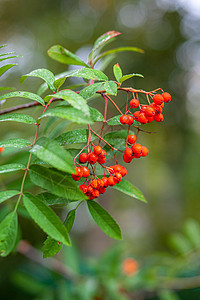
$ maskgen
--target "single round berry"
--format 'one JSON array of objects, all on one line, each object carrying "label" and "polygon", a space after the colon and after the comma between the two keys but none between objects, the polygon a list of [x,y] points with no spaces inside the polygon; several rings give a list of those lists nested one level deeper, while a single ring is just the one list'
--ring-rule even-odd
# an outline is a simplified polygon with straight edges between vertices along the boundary
[{"label": "single round berry", "polygon": [[122,166],[117,164],[118,165],[113,166],[114,173],[115,172],[120,172],[122,168]]},{"label": "single round berry", "polygon": [[79,159],[80,163],[86,163],[88,160],[88,154],[86,153],[82,153],[81,155],[80,153]]},{"label": "single round berry", "polygon": [[145,113],[140,113],[139,117],[138,118],[138,122],[140,122],[141,124],[145,124],[149,121],[148,120],[146,116]]},{"label": "single round berry", "polygon": [[144,146],[142,146],[142,156],[147,156],[149,152],[148,148]]},{"label": "single round berry", "polygon": [[102,179],[98,179],[97,184],[97,189],[101,189],[99,188],[104,187],[104,181]]},{"label": "single round berry", "polygon": [[120,173],[122,176],[122,177],[126,176],[127,172],[127,169],[123,166],[122,165]]},{"label": "single round berry", "polygon": [[123,157],[124,162],[129,163],[131,162],[133,157],[129,157],[124,154]]},{"label": "single round berry", "polygon": [[98,163],[102,165],[103,164],[106,162],[106,157],[102,158],[99,157],[97,161],[98,161]]},{"label": "single round berry", "polygon": [[140,103],[139,104],[139,100],[138,100],[134,98],[134,100],[133,98],[130,102],[130,106],[133,108],[137,108],[138,107]]},{"label": "single round berry", "polygon": [[154,119],[154,117],[147,117],[148,123],[151,123]]},{"label": "single round berry", "polygon": [[78,181],[81,179],[81,176],[80,176],[73,174],[72,175],[73,180]]},{"label": "single round berry", "polygon": [[99,190],[100,195],[101,194],[104,194],[106,190],[106,188],[105,187],[101,187]]},{"label": "single round berry", "polygon": [[79,189],[83,191],[84,194],[86,194],[88,190],[88,189],[87,185],[83,184],[79,186]]},{"label": "single round berry", "polygon": [[166,103],[171,101],[171,95],[169,93],[165,92],[162,94],[162,95],[164,99],[164,103],[165,101]]},{"label": "single round berry", "polygon": [[91,185],[89,185],[88,188],[87,194],[90,195],[88,194],[92,194],[93,190],[93,189]]},{"label": "single round berry", "polygon": [[140,154],[142,151],[142,146],[140,144],[136,143],[137,144],[134,144],[131,148],[133,152],[134,156],[136,155],[134,154]]},{"label": "single round berry", "polygon": [[127,115],[122,115],[120,118],[121,125],[122,124],[128,124],[129,120],[129,116]]},{"label": "single round berry", "polygon": [[136,142],[137,137],[134,135],[128,135],[128,139],[127,137],[128,143],[133,144]]},{"label": "single round berry", "polygon": [[133,153],[132,149],[127,147],[124,152],[124,155],[128,157],[129,158],[131,158],[133,154]]},{"label": "single round berry", "polygon": [[155,114],[155,110],[152,106],[148,106],[145,111],[145,114],[147,118],[150,117],[154,116]]},{"label": "single round berry", "polygon": [[133,115],[134,120],[138,121],[139,115],[140,115],[140,111],[136,111]]},{"label": "single round berry", "polygon": [[158,105],[160,105],[163,101],[164,103],[164,99],[163,96],[159,94],[155,94],[153,97],[153,102]]},{"label": "single round berry", "polygon": [[1,153],[6,149],[4,147],[0,147],[0,153]]},{"label": "single round berry", "polygon": [[85,177],[89,177],[90,173],[89,169],[87,167],[83,166],[82,169],[82,177],[87,178]]},{"label": "single round berry", "polygon": [[93,180],[92,180],[90,184],[92,188],[96,189],[98,185],[98,181],[95,179]]},{"label": "single round berry", "polygon": [[164,114],[159,113],[161,114],[156,114],[154,118],[155,121],[158,122],[162,122],[164,118],[163,115]]},{"label": "single round berry", "polygon": [[141,113],[145,112],[148,107],[148,105],[143,105],[140,107],[140,111]]},{"label": "single round berry", "polygon": [[94,189],[92,193],[92,195],[94,198],[98,198],[99,196],[99,191],[96,189]]},{"label": "single round berry", "polygon": [[102,152],[102,148],[99,146],[95,146],[93,152],[94,150],[94,152],[97,156],[101,154]]},{"label": "single round berry", "polygon": [[102,150],[101,154],[99,156],[100,159],[105,158],[106,158],[107,154],[108,153],[104,150]]},{"label": "single round berry", "polygon": [[134,123],[134,119],[133,116],[129,115],[128,114],[129,121],[128,119],[128,124],[129,126],[133,124]]},{"label": "single round berry", "polygon": [[90,154],[89,152],[88,161],[90,164],[95,164],[97,162],[98,158],[98,157],[94,152],[91,152]]},{"label": "single round berry", "polygon": [[109,177],[108,178],[108,186],[114,186],[115,184],[114,176],[113,175]]},{"label": "single round berry", "polygon": [[121,181],[122,177],[122,175],[118,172],[117,171],[114,175],[114,179],[117,184]]},{"label": "single round berry", "polygon": [[105,187],[105,189],[108,185],[108,178],[107,177],[103,177],[101,180],[103,181],[103,187]]}]

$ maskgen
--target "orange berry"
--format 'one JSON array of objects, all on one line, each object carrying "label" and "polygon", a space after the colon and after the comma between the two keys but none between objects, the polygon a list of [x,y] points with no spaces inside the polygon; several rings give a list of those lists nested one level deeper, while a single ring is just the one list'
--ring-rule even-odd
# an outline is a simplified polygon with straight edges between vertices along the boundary
[{"label": "orange berry", "polygon": [[108,176],[108,186],[114,186],[115,184],[114,176],[110,176],[109,178]]},{"label": "orange berry", "polygon": [[106,188],[105,187],[101,187],[99,190],[100,195],[101,194],[104,194],[106,190]]},{"label": "orange berry", "polygon": [[133,108],[137,108],[139,105],[139,100],[138,100],[134,98],[134,100],[133,98],[130,102],[130,106]]},{"label": "orange berry", "polygon": [[114,174],[114,179],[117,184],[121,181],[122,177],[122,175],[118,172]]},{"label": "orange berry", "polygon": [[6,149],[4,147],[0,147],[0,153],[1,153]]},{"label": "orange berry", "polygon": [[149,121],[148,120],[145,114],[145,113],[141,112],[143,113],[140,113],[139,117],[138,115],[138,122],[142,123],[140,124],[145,124]]},{"label": "orange berry", "polygon": [[142,146],[142,156],[147,156],[149,152],[148,148],[144,146]]},{"label": "orange berry", "polygon": [[132,134],[133,135],[128,135],[128,143],[133,144],[135,143],[137,138],[136,137],[136,136]]},{"label": "orange berry", "polygon": [[92,193],[92,195],[94,198],[98,198],[99,196],[99,191],[96,189],[94,189]]},{"label": "orange berry", "polygon": [[158,105],[160,105],[163,101],[164,103],[164,99],[162,95],[160,94],[155,94],[153,97],[153,102]]},{"label": "orange berry", "polygon": [[101,180],[103,181],[103,187],[105,187],[105,189],[108,185],[108,178],[107,177],[103,177]]},{"label": "orange berry", "polygon": [[98,157],[94,152],[91,152],[90,154],[89,152],[88,161],[90,164],[95,164],[97,162],[98,158]]},{"label": "orange berry", "polygon": [[138,154],[142,152],[142,146],[140,144],[136,143],[137,144],[134,144],[131,148],[133,152],[134,156],[136,155],[134,154]]},{"label": "orange berry", "polygon": [[127,173],[127,169],[123,166],[121,166],[121,170],[120,173],[122,176],[123,178]]},{"label": "orange berry", "polygon": [[129,119],[128,115],[122,115],[120,118],[121,125],[122,124],[128,124],[129,120]]},{"label": "orange berry", "polygon": [[83,166],[82,169],[82,177],[87,178],[85,177],[89,177],[90,173],[89,169],[87,167]]},{"label": "orange berry", "polygon": [[154,118],[155,121],[158,122],[162,122],[164,118],[163,115],[164,114],[159,113],[161,114],[156,114]]},{"label": "orange berry", "polygon": [[115,172],[120,172],[122,168],[122,166],[118,165],[117,165],[113,166],[114,173]]},{"label": "orange berry", "polygon": [[98,185],[98,183],[96,179],[92,180],[90,184],[92,188],[96,189]]},{"label": "orange berry", "polygon": [[128,157],[129,158],[131,158],[133,154],[133,152],[131,148],[126,148],[124,152],[124,155]]},{"label": "orange berry", "polygon": [[106,158],[107,154],[108,153],[104,150],[102,150],[101,154],[99,156],[100,159],[105,158]]},{"label": "orange berry", "polygon": [[87,185],[83,184],[79,186],[79,189],[83,191],[84,194],[86,194],[88,190],[88,189]]},{"label": "orange berry", "polygon": [[137,111],[133,114],[134,120],[138,121],[138,118],[140,114],[140,111]]},{"label": "orange berry", "polygon": [[171,100],[171,95],[169,93],[165,92],[162,94],[162,95],[164,99],[164,102],[170,102]]},{"label": "orange berry", "polygon": [[124,154],[123,157],[124,162],[129,163],[132,161],[133,157],[129,157]]},{"label": "orange berry", "polygon": [[104,181],[101,179],[100,178],[97,182],[97,189],[101,189],[99,188],[104,187]]},{"label": "orange berry", "polygon": [[79,159],[80,163],[86,163],[88,159],[88,154],[86,153],[82,153],[81,155],[80,153]]},{"label": "orange berry", "polygon": [[101,154],[102,152],[102,148],[99,146],[95,146],[93,152],[94,150],[94,152],[97,156]]},{"label": "orange berry", "polygon": [[124,275],[131,276],[137,273],[138,271],[138,264],[136,260],[132,258],[126,258],[123,262],[122,266],[123,272],[126,274]]},{"label": "orange berry", "polygon": [[145,114],[147,118],[150,117],[154,116],[155,114],[155,110],[152,106],[148,106],[145,111]]},{"label": "orange berry", "polygon": [[130,126],[131,125],[134,123],[134,120],[133,116],[129,115],[128,114],[129,119],[127,124]]},{"label": "orange berry", "polygon": [[106,156],[105,158],[101,158],[99,157],[97,161],[98,161],[99,164],[104,164],[106,161]]}]

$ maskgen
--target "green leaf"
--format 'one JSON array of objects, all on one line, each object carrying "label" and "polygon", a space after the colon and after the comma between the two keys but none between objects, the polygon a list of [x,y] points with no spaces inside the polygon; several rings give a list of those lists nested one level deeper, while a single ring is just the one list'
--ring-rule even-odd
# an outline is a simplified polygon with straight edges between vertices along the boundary
[{"label": "green leaf", "polygon": [[0,203],[1,203],[10,198],[20,193],[19,191],[15,190],[6,190],[8,191],[4,191],[0,192]]},{"label": "green leaf", "polygon": [[93,122],[95,122],[104,121],[104,117],[103,116],[97,109],[90,107],[90,116]]},{"label": "green leaf", "polygon": [[121,52],[127,51],[131,51],[140,53],[144,53],[145,52],[141,49],[136,47],[121,47],[113,49],[107,51],[103,53],[96,59],[94,63],[98,62],[97,61],[103,57],[106,57],[104,56],[108,55]]},{"label": "green leaf", "polygon": [[25,114],[19,113],[8,113],[10,114],[0,115],[0,122],[5,121],[12,121],[24,123],[29,124],[36,124],[36,121],[30,116]]},{"label": "green leaf", "polygon": [[55,255],[61,250],[62,246],[62,244],[54,239],[50,238],[52,237],[47,237],[47,238],[44,243],[42,248],[43,254],[43,259],[54,256]]},{"label": "green leaf", "polygon": [[107,94],[113,95],[117,95],[117,85],[116,83],[112,81],[109,81],[104,84],[104,88]]},{"label": "green leaf", "polygon": [[0,91],[5,90],[15,90],[15,88],[9,87],[0,87]]},{"label": "green leaf", "polygon": [[183,235],[178,233],[175,233],[171,235],[169,239],[169,242],[172,248],[176,250],[179,254],[183,255],[187,254],[194,249],[190,241]]},{"label": "green leaf", "polygon": [[1,76],[8,70],[14,66],[19,65],[17,64],[9,64],[5,65],[1,67],[0,68],[0,76]]},{"label": "green leaf", "polygon": [[6,140],[0,141],[0,147],[6,147],[4,148],[8,147],[19,148],[23,148],[27,146],[30,146],[31,144],[30,142],[24,139],[10,139]]},{"label": "green leaf", "polygon": [[41,137],[36,143],[30,151],[31,152],[40,159],[46,162],[56,168],[62,171],[69,173],[73,173],[75,170],[73,163],[73,159],[69,153],[64,149],[54,140],[52,140],[46,137]]},{"label": "green leaf", "polygon": [[[13,55],[15,56],[10,56],[1,58],[0,61],[0,62],[5,60],[14,58],[19,57],[23,57],[20,55]],[[3,55],[7,55],[10,53],[7,53]],[[2,54],[1,56],[3,56]]]},{"label": "green leaf", "polygon": [[38,69],[36,70],[35,70],[27,74],[22,76],[20,82],[23,83],[27,77],[37,77],[43,79],[51,90],[55,90],[54,84],[55,78],[53,73],[47,69]]},{"label": "green leaf", "polygon": [[[74,129],[76,130],[69,131],[62,134],[55,139],[61,146],[73,144],[80,143],[86,143],[88,139],[88,129]],[[91,134],[91,138],[93,141],[96,137],[92,132]]]},{"label": "green leaf", "polygon": [[184,228],[184,231],[186,234],[188,238],[191,242],[195,248],[199,248],[200,246],[200,226],[198,222],[195,220],[191,219],[186,221]]},{"label": "green leaf", "polygon": [[92,84],[86,87],[82,90],[81,91],[79,95],[80,95],[86,100],[94,96],[98,90],[102,90],[102,83],[96,83]]},{"label": "green leaf", "polygon": [[59,86],[62,86],[64,83],[66,79],[67,78],[58,78],[60,79],[56,79],[54,82],[54,85],[57,90],[61,87]]},{"label": "green leaf", "polygon": [[125,194],[126,194],[143,202],[147,203],[147,201],[142,193],[138,188],[134,186],[128,181],[124,179],[122,179],[120,183],[115,185],[116,186],[112,187],[124,193]]},{"label": "green leaf", "polygon": [[87,198],[82,192],[71,178],[71,176],[65,175],[65,176],[62,174],[54,170],[46,168],[42,166],[36,165],[32,165],[29,172],[30,178],[33,183],[43,188],[53,194],[66,199],[69,201],[76,201],[80,200],[87,199]]},{"label": "green leaf", "polygon": [[52,96],[55,98],[61,98],[68,102],[70,104],[75,108],[82,111],[85,115],[89,115],[89,108],[85,100],[82,96],[71,90],[64,90],[59,92]]},{"label": "green leaf", "polygon": [[4,257],[8,255],[13,249],[15,245],[15,243],[17,236],[18,223],[17,222],[17,216],[16,212],[12,212],[6,216],[0,224],[0,255]]},{"label": "green leaf", "polygon": [[27,98],[33,100],[42,104],[43,105],[44,105],[44,101],[41,97],[36,94],[30,92],[22,91],[14,91],[16,92],[11,92],[7,94],[2,95],[0,96],[0,100],[11,98]]},{"label": "green leaf", "polygon": [[57,117],[62,119],[66,119],[73,122],[80,124],[88,124],[92,123],[92,116],[90,119],[89,117],[84,115],[81,111],[74,108],[70,106],[65,106],[61,105],[63,106],[57,106],[46,111],[40,118],[49,117],[49,116],[53,117]]},{"label": "green leaf", "polygon": [[81,59],[71,52],[63,47],[59,45],[53,45],[48,51],[48,55],[53,59],[61,63],[69,65],[75,65],[88,66],[86,63],[81,60]]},{"label": "green leaf", "polygon": [[132,74],[125,75],[120,78],[119,81],[121,83],[122,83],[126,80],[128,80],[128,79],[133,77],[136,76],[144,78],[145,77],[141,74],[136,73],[132,73]]},{"label": "green leaf", "polygon": [[42,201],[48,205],[57,205],[64,204],[64,205],[68,204],[68,201],[64,198],[62,198],[47,192],[43,192],[37,195]]},{"label": "green leaf", "polygon": [[45,232],[51,237],[54,239],[63,243],[66,245],[70,245],[70,241],[67,230],[59,218],[51,208],[49,207],[44,203],[37,197],[29,193],[25,193],[23,196],[23,202],[25,206],[25,207],[32,218],[42,229]]},{"label": "green leaf", "polygon": [[6,44],[2,44],[4,45],[0,45],[0,48],[6,47],[8,45]]},{"label": "green leaf", "polygon": [[[124,150],[126,146],[126,140],[127,134],[127,130],[122,130],[120,131],[114,131],[110,132],[105,135],[104,136],[103,138],[109,143],[113,146],[115,146],[120,150]],[[132,133],[131,131],[130,134]]]},{"label": "green leaf", "polygon": [[119,225],[117,223],[107,211],[96,202],[92,201],[94,200],[89,200],[88,202],[87,200],[88,208],[94,220],[101,229],[104,232],[112,238],[115,239],[122,239],[121,232]]},{"label": "green leaf", "polygon": [[94,52],[98,49],[103,47],[110,42],[110,39],[112,39],[117,36],[121,34],[121,33],[114,31],[110,31],[108,32],[107,32],[102,35],[95,41],[92,51],[89,56],[89,59],[91,59],[93,55]]},{"label": "green leaf", "polygon": [[89,68],[82,68],[70,72],[69,74],[65,76],[66,78],[69,77],[78,77],[89,80],[103,81],[107,81],[108,79],[108,77],[102,72],[101,71]]},{"label": "green leaf", "polygon": [[64,222],[64,224],[66,227],[68,232],[70,232],[73,226],[75,219],[76,209],[74,209],[70,211],[69,212]]},{"label": "green leaf", "polygon": [[20,170],[24,170],[25,168],[25,166],[21,164],[14,163],[12,164],[8,164],[0,166],[0,173],[7,173]]},{"label": "green leaf", "polygon": [[118,63],[114,65],[113,68],[113,72],[115,77],[118,82],[121,82],[119,81],[122,76],[123,76],[122,71]]}]

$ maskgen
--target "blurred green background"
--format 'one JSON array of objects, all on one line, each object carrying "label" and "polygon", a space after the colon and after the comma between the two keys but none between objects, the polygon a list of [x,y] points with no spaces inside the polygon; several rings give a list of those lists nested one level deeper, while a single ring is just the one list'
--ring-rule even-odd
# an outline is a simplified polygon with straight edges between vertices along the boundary
[{"label": "blurred green background", "polygon": [[[53,44],[59,44],[80,56],[85,61],[95,39],[106,31],[113,30],[123,33],[113,42],[112,47],[127,46],[134,46],[144,49],[144,54],[129,52],[118,54],[104,72],[113,80],[112,67],[118,61],[125,75],[132,72],[144,74],[144,79],[138,78],[130,79],[127,84],[134,87],[149,90],[160,87],[172,94],[172,102],[164,108],[164,122],[149,125],[148,129],[156,132],[156,134],[140,134],[140,141],[150,149],[148,157],[137,161],[129,165],[127,179],[142,190],[148,201],[147,205],[111,189],[100,199],[100,203],[111,212],[122,228],[124,239],[120,246],[102,233],[89,218],[86,208],[80,207],[71,236],[87,274],[87,259],[99,259],[103,252],[121,247],[119,252],[124,258],[128,256],[139,257],[141,269],[147,256],[162,251],[170,255],[176,255],[170,250],[168,236],[175,231],[181,231],[185,222],[189,219],[200,221],[199,213],[200,209],[200,138],[200,124],[199,120],[200,106],[200,49],[199,45],[200,5],[199,0],[140,0],[136,1],[92,0],[0,0],[0,44],[8,44],[6,50],[15,51],[24,57],[16,59],[19,64],[16,68],[6,73],[2,78],[1,86],[14,86],[18,89],[36,92],[41,82],[34,80],[28,80],[21,86],[20,76],[38,68],[48,68],[55,74],[65,71],[67,67],[50,59],[47,55],[47,51]],[[73,299],[91,299],[86,294],[81,297],[62,294],[58,296],[52,295],[50,287],[45,296],[41,296],[45,284],[57,289],[57,275],[45,276],[46,268],[39,270],[37,265],[17,253],[5,259],[0,258],[0,279],[2,299]],[[34,247],[40,250],[45,236],[34,224],[21,217],[22,236],[31,242]],[[1,124],[0,139],[11,137],[30,137],[29,127],[6,123],[6,127]],[[40,288],[35,286],[29,287],[25,277],[20,279],[19,270],[29,266],[33,276],[39,280]],[[180,299],[200,299],[200,292],[195,290],[188,293],[179,294]],[[10,100],[2,105],[2,109],[22,102]],[[59,289],[65,291],[66,278],[61,280]],[[91,104],[102,111],[101,103],[92,100]],[[162,299],[176,299],[174,295],[170,296],[165,294]],[[148,298],[123,298],[126,299],[158,299],[153,296]],[[110,106],[110,117],[117,112]],[[118,104],[122,108],[124,99],[119,98]],[[196,269],[191,275],[200,275]],[[115,296],[104,299],[121,299]],[[30,108],[26,113],[35,113]],[[0,180],[0,187],[4,188],[2,180]],[[3,160],[8,152],[1,156]],[[20,178],[18,174],[13,180]]]}]

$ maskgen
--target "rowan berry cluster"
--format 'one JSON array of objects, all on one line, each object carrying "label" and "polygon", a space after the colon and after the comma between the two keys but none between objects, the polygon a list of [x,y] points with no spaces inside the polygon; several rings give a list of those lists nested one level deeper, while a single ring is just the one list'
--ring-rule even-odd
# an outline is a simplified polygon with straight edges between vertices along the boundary
[{"label": "rowan berry cluster", "polygon": [[[123,158],[124,162],[129,163],[135,158],[145,157],[149,152],[148,148],[138,143],[138,135],[141,130],[139,127],[134,125],[136,121],[142,124],[151,123],[154,119],[157,123],[163,121],[163,116],[162,112],[164,104],[171,101],[171,95],[166,92],[162,92],[162,94],[151,92],[145,92],[141,90],[138,91],[130,89],[123,89],[128,93],[132,92],[133,98],[129,101],[127,97],[126,111],[123,115],[115,103],[115,106],[121,114],[120,121],[122,125],[128,125],[128,127],[125,150],[123,151],[116,149],[102,138],[103,129],[106,122],[107,104],[108,99],[113,103],[114,101],[107,95],[102,92],[101,94],[105,101],[104,121],[102,127],[100,136],[96,134],[100,141],[96,147],[91,140],[91,130],[90,125],[88,125],[89,132],[87,145],[84,147],[74,159],[75,169],[75,173],[71,175],[75,181],[79,181],[81,177],[85,178],[84,183],[79,186],[83,193],[91,200],[100,196],[98,195],[105,193],[107,187],[120,183],[123,177],[128,173],[124,166],[119,165],[115,155],[114,150],[118,150],[119,152],[123,152]],[[107,152],[99,145],[101,141],[105,143],[112,149],[116,165],[108,167],[104,165],[106,161]],[[145,94],[149,105],[140,104],[138,94],[140,93]],[[98,163],[103,169],[104,177],[97,177],[95,170]],[[129,134],[129,131],[132,124],[137,130],[137,134]],[[87,153],[82,151],[87,147]],[[134,112],[131,109],[136,109],[140,109]],[[78,156],[79,162],[75,161]],[[83,166],[80,164],[87,164],[87,166]],[[152,98],[152,104],[149,99],[149,98]],[[106,175],[105,170],[108,174]]]}]

